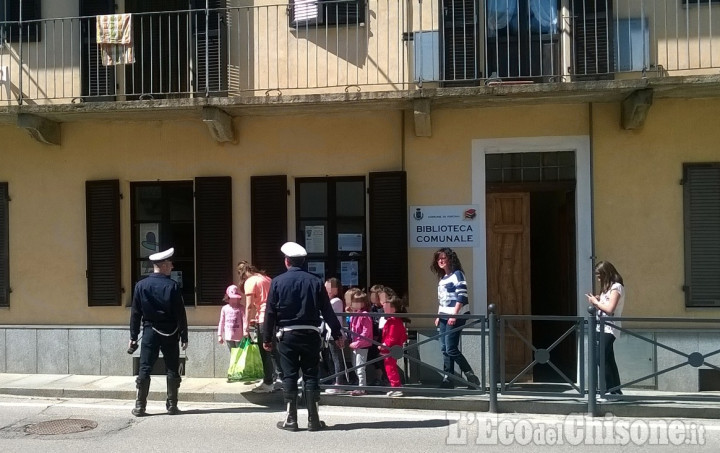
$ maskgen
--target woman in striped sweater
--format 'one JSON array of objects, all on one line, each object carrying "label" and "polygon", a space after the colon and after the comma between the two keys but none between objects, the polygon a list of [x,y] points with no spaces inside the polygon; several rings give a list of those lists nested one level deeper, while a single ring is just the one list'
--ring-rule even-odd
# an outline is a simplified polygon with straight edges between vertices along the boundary
[{"label": "woman in striped sweater", "polygon": [[[462,266],[456,253],[451,248],[441,248],[434,253],[431,269],[439,278],[438,289],[439,314],[448,315],[461,315],[470,313],[467,284]],[[459,344],[462,328],[466,320],[453,317],[439,317],[435,319],[435,324],[439,330],[444,372],[441,388],[454,388],[454,383],[448,376],[454,373],[456,363],[470,384],[469,388],[477,389],[480,383],[467,360],[459,349]]]}]

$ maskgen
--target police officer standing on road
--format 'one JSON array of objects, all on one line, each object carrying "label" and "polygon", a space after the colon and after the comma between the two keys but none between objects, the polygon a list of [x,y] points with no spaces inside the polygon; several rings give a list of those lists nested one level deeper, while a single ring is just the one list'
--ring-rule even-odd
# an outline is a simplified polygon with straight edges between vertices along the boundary
[{"label": "police officer standing on road", "polygon": [[173,268],[172,259],[174,247],[165,251],[149,255],[155,272],[136,284],[133,295],[130,322],[130,350],[137,349],[137,342],[142,319],[143,331],[141,346],[139,375],[136,380],[137,394],[136,402],[132,414],[136,416],[145,415],[147,398],[149,392],[151,371],[158,357],[158,353],[162,350],[167,372],[167,398],[166,405],[167,413],[171,415],[178,414],[178,391],[181,380],[179,372],[179,341],[183,350],[187,347],[188,339],[187,318],[183,298],[178,284],[169,277]]},{"label": "police officer standing on road", "polygon": [[293,242],[287,242],[280,248],[284,255],[287,272],[273,278],[267,300],[263,336],[263,348],[267,351],[272,351],[272,339],[276,329],[279,340],[278,349],[283,376],[283,390],[287,411],[286,420],[277,423],[278,428],[291,431],[298,431],[297,412],[297,398],[299,370],[303,373],[304,387],[308,410],[308,431],[317,431],[325,427],[324,422],[320,421],[318,411],[320,392],[318,384],[319,362],[321,343],[320,327],[321,323],[321,314],[330,328],[332,336],[339,348],[344,348],[340,325],[330,303],[324,284],[319,278],[301,269],[307,253],[303,247]]}]

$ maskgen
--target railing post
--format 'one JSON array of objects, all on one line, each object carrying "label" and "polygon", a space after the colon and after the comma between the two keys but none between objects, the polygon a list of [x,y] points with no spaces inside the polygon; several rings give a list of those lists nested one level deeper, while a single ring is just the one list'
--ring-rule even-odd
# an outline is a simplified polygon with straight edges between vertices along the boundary
[{"label": "railing post", "polygon": [[23,21],[23,17],[22,13],[23,9],[23,0],[20,0],[18,10],[19,15],[18,19],[19,25],[19,43],[18,56],[19,60],[18,69],[19,76],[18,85],[18,104],[21,105],[23,104]]},{"label": "railing post", "polygon": [[205,48],[205,98],[209,97],[209,64],[210,60],[209,55],[209,23],[210,19],[209,10],[209,0],[206,0],[205,3],[205,44],[204,42]]},{"label": "railing post", "polygon": [[497,396],[497,378],[496,361],[497,353],[496,349],[497,317],[495,313],[496,308],[494,304],[490,304],[488,307],[489,318],[488,316],[489,324],[488,358],[489,362],[488,366],[489,374],[489,407],[488,411],[491,413],[499,413]]},{"label": "railing post", "polygon": [[589,416],[594,417],[597,411],[597,386],[598,372],[596,352],[597,350],[596,340],[597,342],[596,328],[597,324],[596,315],[597,310],[593,305],[587,308],[590,315],[588,326],[588,409],[587,411]]}]

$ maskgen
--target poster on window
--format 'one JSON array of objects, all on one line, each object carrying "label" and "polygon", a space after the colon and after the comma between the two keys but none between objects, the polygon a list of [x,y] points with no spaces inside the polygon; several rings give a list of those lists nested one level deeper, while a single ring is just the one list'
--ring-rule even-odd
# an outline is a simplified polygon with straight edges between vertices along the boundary
[{"label": "poster on window", "polygon": [[361,252],[363,249],[362,245],[363,243],[363,234],[338,234],[338,251],[344,251],[351,252],[356,251]]},{"label": "poster on window", "polygon": [[311,226],[305,226],[305,248],[308,253],[324,253],[325,251],[324,247],[325,241],[325,229],[323,225],[315,225]]},{"label": "poster on window", "polygon": [[350,286],[356,286],[359,284],[358,269],[358,261],[341,261],[341,281],[343,285]]},{"label": "poster on window", "polygon": [[139,225],[139,255],[141,258],[145,258],[159,251],[159,223],[143,223]]},{"label": "poster on window", "polygon": [[307,263],[308,268],[308,272],[316,275],[324,281],[325,281],[325,263],[318,261],[311,261]]},{"label": "poster on window", "polygon": [[175,281],[178,285],[181,290],[183,287],[183,280],[182,271],[171,271],[171,273],[170,278]]}]

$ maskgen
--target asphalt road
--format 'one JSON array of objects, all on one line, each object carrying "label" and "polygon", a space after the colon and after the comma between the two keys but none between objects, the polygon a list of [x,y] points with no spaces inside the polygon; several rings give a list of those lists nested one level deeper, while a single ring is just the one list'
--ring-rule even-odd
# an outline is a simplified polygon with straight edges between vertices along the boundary
[{"label": "asphalt road", "polygon": [[[489,451],[518,452],[551,451],[555,452],[630,451],[647,451],[648,446],[654,451],[720,451],[720,420],[694,419],[635,419],[610,417],[590,419],[581,414],[570,416],[558,416],[531,414],[504,414],[339,407],[321,407],[321,417],[330,425],[326,431],[286,433],[274,426],[284,415],[275,409],[266,409],[251,405],[220,403],[181,403],[182,415],[165,416],[163,403],[149,401],[148,408],[149,416],[138,418],[131,416],[132,401],[115,400],[35,398],[0,395],[0,449],[3,453],[40,451],[47,452],[144,452],[263,451],[372,452],[376,451],[407,452]],[[306,411],[300,409],[300,428],[306,427]]]}]

